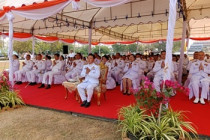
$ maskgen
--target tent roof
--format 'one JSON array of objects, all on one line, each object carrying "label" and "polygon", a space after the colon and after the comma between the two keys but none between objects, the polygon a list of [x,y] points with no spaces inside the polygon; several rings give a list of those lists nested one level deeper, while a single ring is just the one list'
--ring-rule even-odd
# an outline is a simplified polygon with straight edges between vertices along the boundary
[{"label": "tent roof", "polygon": [[[75,11],[70,4],[61,11],[61,12],[46,19],[42,20],[31,20],[15,15],[14,24],[14,32],[21,32],[32,33],[35,35],[43,35],[56,36],[64,38],[69,38],[73,39],[78,40],[88,41],[88,29],[91,25],[93,27],[92,40],[94,42],[126,41],[146,41],[153,40],[166,39],[167,33],[167,26],[169,4],[169,0],[130,0],[130,2],[117,6],[113,7],[105,8],[96,7],[85,2],[81,0],[79,3],[80,5],[80,10]],[[210,28],[208,24],[208,19],[202,19],[209,16],[210,10],[210,1],[204,0],[185,0],[184,10],[186,11],[187,18],[189,22],[189,25],[191,36],[196,37],[203,37],[210,36],[210,34],[206,34]],[[35,3],[43,2],[45,0],[6,0],[0,2],[0,10],[5,5],[19,7],[23,4],[28,5]],[[174,38],[181,38],[182,34],[182,18],[180,13],[180,9],[177,6],[177,19]],[[6,19],[5,21],[1,22],[0,31],[8,31],[8,23]]]}]

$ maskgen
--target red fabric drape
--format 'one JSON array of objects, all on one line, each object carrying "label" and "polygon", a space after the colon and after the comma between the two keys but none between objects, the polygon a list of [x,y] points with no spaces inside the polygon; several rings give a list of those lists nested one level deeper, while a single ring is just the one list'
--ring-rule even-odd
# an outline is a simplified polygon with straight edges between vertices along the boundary
[{"label": "red fabric drape", "polygon": [[58,37],[50,36],[49,37],[43,36],[35,36],[36,38],[44,41],[58,41],[60,39]]},{"label": "red fabric drape", "polygon": [[[17,33],[17,32],[13,34],[13,35],[14,38],[18,38],[22,39],[25,38],[29,38],[33,36],[29,33]],[[3,33],[4,35],[9,36],[9,33]]]}]

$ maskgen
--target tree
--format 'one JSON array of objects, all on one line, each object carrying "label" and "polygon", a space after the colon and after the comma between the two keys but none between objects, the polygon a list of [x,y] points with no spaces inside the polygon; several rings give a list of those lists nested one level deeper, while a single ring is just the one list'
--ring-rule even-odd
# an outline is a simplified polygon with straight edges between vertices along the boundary
[{"label": "tree", "polygon": [[113,46],[112,44],[113,52],[115,53],[119,53],[117,52],[121,53],[124,53],[126,50],[126,45],[118,44],[114,44]]},{"label": "tree", "polygon": [[88,47],[90,46],[86,45],[84,45],[82,46],[77,48],[74,50],[78,53],[82,53],[81,54],[86,57],[87,55],[88,57]]},{"label": "tree", "polygon": [[17,41],[14,40],[13,43],[13,50],[19,54],[19,55],[25,53],[23,52],[27,52],[30,51],[31,53],[32,49],[32,41],[31,40],[23,42]]},{"label": "tree", "polygon": [[100,55],[105,55],[110,54],[110,49],[106,46],[95,46],[92,50],[92,53],[99,53],[99,47],[100,47]]}]

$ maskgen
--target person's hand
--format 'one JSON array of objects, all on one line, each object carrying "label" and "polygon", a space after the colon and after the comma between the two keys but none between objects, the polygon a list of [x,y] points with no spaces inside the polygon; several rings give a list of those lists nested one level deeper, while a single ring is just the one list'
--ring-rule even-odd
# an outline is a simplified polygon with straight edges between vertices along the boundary
[{"label": "person's hand", "polygon": [[35,65],[34,68],[37,69],[39,68]]},{"label": "person's hand", "polygon": [[118,65],[115,61],[115,66],[119,66]]},{"label": "person's hand", "polygon": [[165,67],[165,63],[166,62],[162,61],[161,66],[161,68],[164,68]]},{"label": "person's hand", "polygon": [[129,65],[129,68],[133,67],[132,66],[131,62]]},{"label": "person's hand", "polygon": [[26,65],[24,61],[22,64],[24,65],[22,66]]},{"label": "person's hand", "polygon": [[199,70],[204,70],[204,68],[202,64],[203,63],[200,63]]},{"label": "person's hand", "polygon": [[89,74],[90,70],[87,66],[86,70],[86,74]]},{"label": "person's hand", "polygon": [[56,65],[56,61],[54,59],[53,64],[54,65]]}]

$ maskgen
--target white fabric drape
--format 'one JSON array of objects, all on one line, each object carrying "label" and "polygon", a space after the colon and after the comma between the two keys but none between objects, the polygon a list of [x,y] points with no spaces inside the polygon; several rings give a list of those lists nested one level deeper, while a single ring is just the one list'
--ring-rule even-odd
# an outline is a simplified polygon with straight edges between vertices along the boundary
[{"label": "white fabric drape", "polygon": [[91,43],[92,39],[92,28],[89,28],[89,35],[88,42],[89,46],[88,49],[88,53],[91,53],[91,49],[92,41]]},{"label": "white fabric drape", "polygon": [[12,11],[14,14],[19,15],[28,19],[37,20],[43,19],[48,17],[54,15],[59,12],[72,2],[72,0],[70,0],[65,2],[49,7],[40,9],[32,10],[23,11],[13,10]]},{"label": "white fabric drape", "polygon": [[89,0],[82,0],[84,1],[91,5],[98,7],[112,7],[117,6],[128,2],[131,0],[118,0],[104,1]]},{"label": "white fabric drape", "polygon": [[177,0],[170,0],[169,5],[169,15],[168,26],[168,30],[166,46],[166,53],[165,66],[165,70],[166,68],[165,73],[164,80],[171,80],[171,75],[173,74],[173,70],[172,55],[173,42],[174,36],[174,31],[176,20],[176,8]]},{"label": "white fabric drape", "polygon": [[9,65],[9,80],[11,83],[12,87],[14,86],[13,71],[13,56],[12,58],[13,54],[13,22],[14,16],[11,12],[7,12],[9,13],[6,13],[6,16],[9,22],[9,38],[8,49]]},{"label": "white fabric drape", "polygon": [[178,71],[179,71],[178,76],[178,81],[181,85],[182,80],[183,66],[184,52],[185,43],[186,33],[186,25],[187,25],[186,21],[183,21],[183,25],[182,40],[180,54],[179,68]]},{"label": "white fabric drape", "polygon": [[60,41],[58,40],[50,41],[44,40],[37,38],[35,39],[48,43],[55,43],[56,41]]}]

